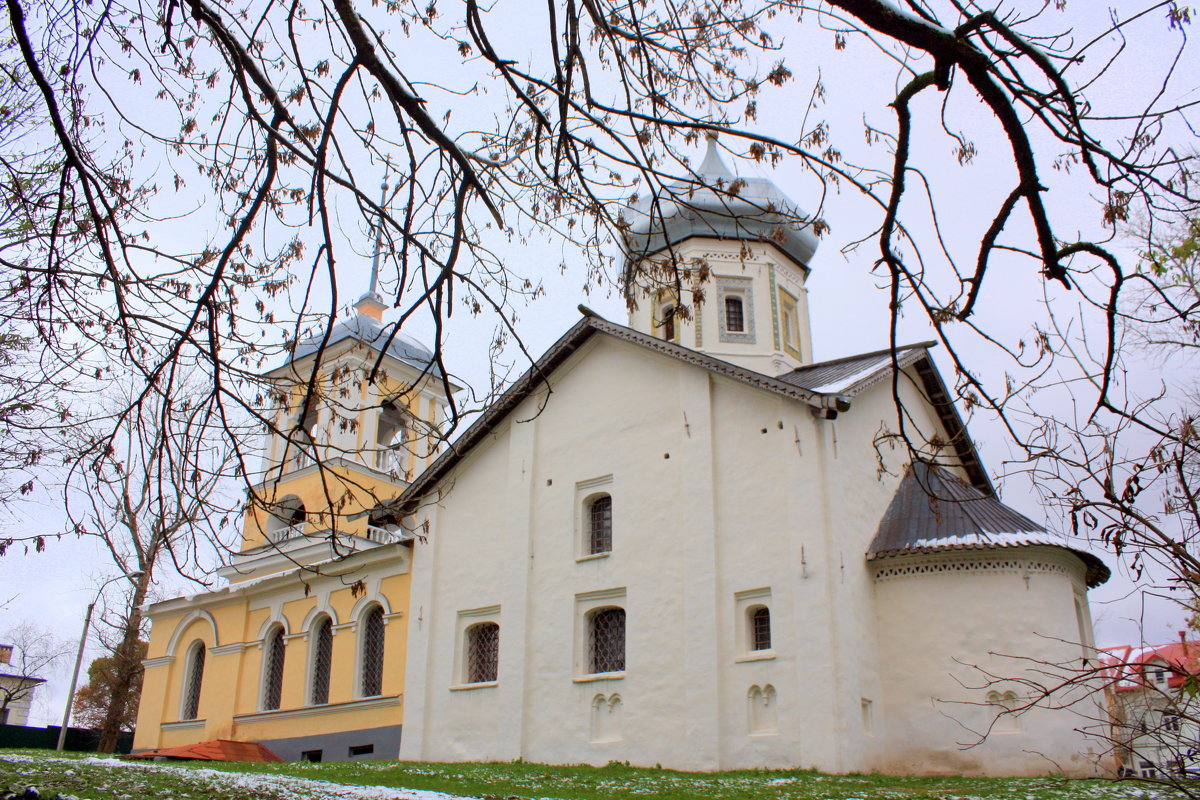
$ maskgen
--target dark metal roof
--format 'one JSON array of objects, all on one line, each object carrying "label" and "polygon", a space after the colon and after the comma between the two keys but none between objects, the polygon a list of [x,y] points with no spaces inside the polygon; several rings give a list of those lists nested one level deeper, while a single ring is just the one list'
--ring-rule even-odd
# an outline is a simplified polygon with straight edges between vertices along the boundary
[{"label": "dark metal roof", "polygon": [[1000,501],[993,495],[988,495],[960,480],[942,468],[921,462],[913,462],[909,467],[880,523],[876,534],[867,551],[867,560],[894,556],[955,550],[1037,546],[1049,546],[1069,550],[1083,561],[1087,569],[1087,585],[1096,587],[1110,577],[1110,570],[1094,555],[1069,546],[1065,536],[1051,532]]},{"label": "dark metal roof", "polygon": [[932,340],[911,345],[899,346],[895,350],[887,349],[806,365],[779,376],[781,381],[816,392],[841,394],[854,396],[889,372],[893,362],[893,351],[900,368],[905,368],[926,354],[925,350],[936,345]]}]

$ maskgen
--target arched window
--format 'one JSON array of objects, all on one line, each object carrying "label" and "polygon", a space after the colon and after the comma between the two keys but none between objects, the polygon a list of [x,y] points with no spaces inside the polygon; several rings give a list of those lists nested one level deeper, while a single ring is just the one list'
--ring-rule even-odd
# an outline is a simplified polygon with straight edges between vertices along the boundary
[{"label": "arched window", "polygon": [[332,659],[333,627],[331,619],[327,616],[322,616],[313,627],[310,640],[312,651],[312,663],[310,697],[310,705],[322,705],[328,703]]},{"label": "arched window", "polygon": [[676,338],[676,324],[675,320],[676,312],[676,307],[672,304],[667,304],[660,309],[659,316],[659,325],[662,338],[668,341],[674,341]]},{"label": "arched window", "polygon": [[196,640],[189,649],[184,680],[180,718],[184,720],[192,720],[197,719],[205,664],[206,650],[204,643]]},{"label": "arched window", "polygon": [[297,496],[288,496],[276,504],[275,508],[270,511],[266,532],[268,540],[274,542],[279,542],[292,536],[303,535],[306,518],[306,511],[303,503]]},{"label": "arched window", "polygon": [[625,670],[625,630],[626,616],[623,608],[605,608],[595,612],[590,616],[589,635],[589,672],[594,673],[618,672]]},{"label": "arched window", "polygon": [[733,295],[728,295],[724,298],[726,331],[733,333],[743,333],[745,329],[744,304],[741,298]]},{"label": "arched window", "polygon": [[755,651],[771,650],[771,635],[770,612],[768,607],[759,605],[749,610],[748,619],[748,628],[750,640],[750,650]]},{"label": "arched window", "polygon": [[500,626],[493,622],[484,622],[469,627],[466,631],[466,647],[467,651],[466,668],[466,683],[479,683],[497,681]]},{"label": "arched window", "polygon": [[361,671],[360,696],[367,697],[380,695],[382,691],[382,677],[384,658],[384,632],[383,609],[377,605],[364,615],[360,623]]},{"label": "arched window", "polygon": [[402,460],[406,452],[405,445],[408,433],[408,426],[405,414],[391,400],[383,403],[378,419],[375,467],[384,472],[403,472]]},{"label": "arched window", "polygon": [[590,555],[611,552],[612,548],[612,497],[606,494],[595,497],[588,503],[587,516],[588,521],[587,526],[587,553]]},{"label": "arched window", "polygon": [[284,670],[285,648],[284,629],[277,625],[268,634],[264,643],[265,658],[262,703],[263,710],[276,710],[280,708]]},{"label": "arched window", "polygon": [[285,471],[291,471],[303,468],[313,463],[313,456],[319,411],[317,398],[314,394],[307,397],[303,409],[296,418],[294,426],[290,432],[286,444]]}]

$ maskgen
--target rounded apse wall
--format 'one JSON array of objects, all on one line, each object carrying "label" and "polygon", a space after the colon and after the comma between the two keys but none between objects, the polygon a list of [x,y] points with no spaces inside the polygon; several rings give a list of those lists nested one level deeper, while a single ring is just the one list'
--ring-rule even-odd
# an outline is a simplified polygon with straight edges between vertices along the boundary
[{"label": "rounded apse wall", "polygon": [[1075,730],[1090,725],[1101,708],[1089,699],[1071,709],[1048,708],[1044,702],[1018,715],[998,713],[1007,708],[1019,708],[1033,700],[1039,686],[1048,686],[1080,665],[1091,640],[1085,590],[1085,564],[1069,550],[1042,545],[938,552],[878,559],[873,564],[883,702],[882,735],[889,739],[875,768],[887,772],[983,775],[1094,774],[1099,745]]}]

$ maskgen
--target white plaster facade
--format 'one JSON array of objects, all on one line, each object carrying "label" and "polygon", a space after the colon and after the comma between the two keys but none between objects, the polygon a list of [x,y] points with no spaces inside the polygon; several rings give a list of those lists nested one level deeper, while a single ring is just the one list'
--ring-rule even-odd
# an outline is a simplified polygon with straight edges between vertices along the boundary
[{"label": "white plaster facade", "polygon": [[[824,769],[1004,774],[1091,773],[1088,748],[1071,715],[1036,708],[1020,716],[1020,728],[967,751],[964,725],[984,731],[994,714],[972,664],[996,670],[992,652],[1016,653],[1057,663],[1080,653],[1074,599],[1085,591],[1085,564],[1069,550],[1046,547],[1003,548],[923,558],[941,564],[971,563],[971,569],[895,571],[922,558],[864,559],[904,467],[899,454],[883,453],[888,472],[879,476],[873,439],[894,413],[888,380],[854,397],[852,409],[833,420],[820,419],[804,404],[624,340],[594,335],[549,376],[549,385],[527,396],[441,478],[414,519],[429,535],[414,546],[409,662],[402,758],[437,760],[523,759],[553,763],[620,761],[698,770],[796,766]],[[460,611],[490,607],[501,629],[498,680],[476,687],[456,686]],[[627,612],[625,671],[589,677],[581,658],[589,609],[618,605]],[[581,487],[601,480],[613,499],[611,553],[580,558]],[[772,647],[766,652],[747,652],[740,611],[755,596],[770,605]],[[917,423],[930,435],[942,426],[909,377],[900,384]]]}]

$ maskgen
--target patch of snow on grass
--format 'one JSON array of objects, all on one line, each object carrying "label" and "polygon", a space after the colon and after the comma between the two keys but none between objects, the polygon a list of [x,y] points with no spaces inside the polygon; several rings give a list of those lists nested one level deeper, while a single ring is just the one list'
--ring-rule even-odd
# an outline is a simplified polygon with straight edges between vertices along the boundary
[{"label": "patch of snow on grass", "polygon": [[[431,791],[379,786],[357,786],[289,776],[228,772],[204,768],[173,766],[167,764],[130,761],[109,758],[89,757],[81,760],[85,764],[108,768],[114,767],[176,774],[182,778],[205,783],[210,790],[235,790],[269,793],[300,800],[481,800],[476,798]],[[38,759],[7,753],[3,758],[15,762],[49,762],[80,763],[77,759],[44,758]]]}]

